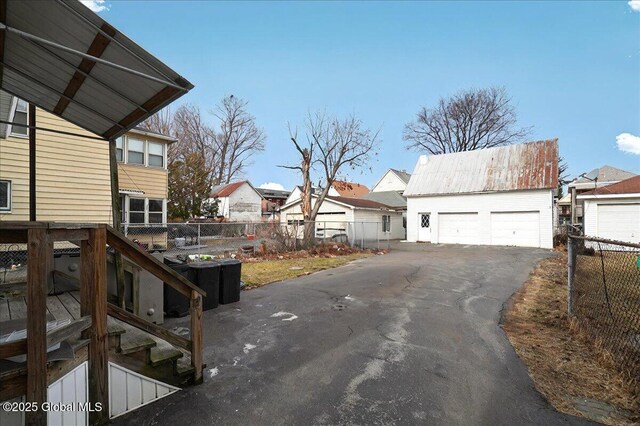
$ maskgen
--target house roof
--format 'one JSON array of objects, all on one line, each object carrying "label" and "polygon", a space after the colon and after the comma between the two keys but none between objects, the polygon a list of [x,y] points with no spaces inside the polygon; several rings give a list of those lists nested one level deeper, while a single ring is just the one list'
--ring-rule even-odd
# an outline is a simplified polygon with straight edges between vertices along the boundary
[{"label": "house roof", "polygon": [[[598,169],[597,168],[586,174],[596,173],[596,169],[598,173],[597,179],[598,183],[613,182],[618,182],[636,176],[636,174],[631,172],[616,168],[608,165],[604,165]],[[593,181],[584,177],[573,180],[569,185],[570,186],[586,183],[587,184],[592,184]]]},{"label": "house roof", "polygon": [[157,132],[140,127],[136,127],[132,129],[131,128],[130,133],[138,134],[147,136],[151,136],[156,138],[165,140],[171,143],[177,142],[177,138]]},{"label": "house roof", "polygon": [[362,199],[372,200],[391,207],[396,208],[400,208],[404,209],[407,207],[407,203],[406,199],[400,194],[396,191],[382,191],[378,192],[371,192],[363,196]]},{"label": "house roof", "polygon": [[279,198],[286,199],[290,195],[290,191],[282,190],[278,190],[263,188],[256,188],[256,191],[262,195],[264,197],[275,198]]},{"label": "house roof", "polygon": [[404,183],[408,183],[411,177],[411,174],[403,170],[399,170],[391,168],[388,170],[390,170],[398,176]]},{"label": "house roof", "polygon": [[256,190],[253,186],[249,181],[243,180],[245,181],[240,181],[227,184],[224,184],[213,187],[210,196],[212,198],[228,197],[239,188],[246,183],[247,184],[262,197],[262,194]]},{"label": "house roof", "polygon": [[605,195],[628,194],[640,194],[640,176],[636,176],[602,187],[586,192],[580,195]]},{"label": "house roof", "polygon": [[556,189],[558,184],[558,148],[557,139],[553,139],[472,151],[420,157],[405,191],[404,196],[437,195],[539,189]]},{"label": "house roof", "polygon": [[388,206],[376,201],[360,198],[337,196],[327,196],[326,199],[335,201],[357,208],[377,209],[380,208],[387,209],[391,206]]},{"label": "house roof", "polygon": [[337,180],[335,180],[332,185],[335,190],[341,195],[339,196],[357,198],[361,197],[366,194],[369,193],[369,189],[365,186],[361,184],[357,183]]},{"label": "house roof", "polygon": [[118,137],[192,89],[193,85],[155,57],[143,49],[80,2],[75,0],[53,1],[15,1],[3,2],[5,8],[0,28],[3,45],[0,84],[1,89],[106,139]]}]

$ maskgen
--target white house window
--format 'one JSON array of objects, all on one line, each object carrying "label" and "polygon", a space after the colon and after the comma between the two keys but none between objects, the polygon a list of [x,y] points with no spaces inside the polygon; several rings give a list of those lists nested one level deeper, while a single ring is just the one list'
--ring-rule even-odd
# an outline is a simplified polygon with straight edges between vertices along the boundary
[{"label": "white house window", "polygon": [[430,214],[421,214],[421,228],[429,228],[430,226]]},{"label": "white house window", "polygon": [[11,181],[5,180],[0,180],[0,212],[7,212],[11,210]]},{"label": "white house window", "polygon": [[129,224],[145,224],[145,199],[141,198],[129,198]]},{"label": "white house window", "polygon": [[127,162],[133,164],[138,164],[145,165],[145,155],[144,150],[145,142],[141,140],[136,139],[128,138],[127,145],[128,145],[127,154]]},{"label": "white house window", "polygon": [[390,232],[391,224],[391,216],[389,215],[383,215],[382,218],[382,232]]},{"label": "white house window", "polygon": [[[15,122],[13,123],[28,125],[28,105],[26,101],[16,98],[15,104],[15,108],[13,116],[10,121]],[[23,136],[23,137],[28,135],[28,128],[23,126],[15,125],[11,125],[11,135],[18,136]]]},{"label": "white house window", "polygon": [[116,159],[119,163],[124,161],[124,137],[120,137],[116,139]]},{"label": "white house window", "polygon": [[158,143],[148,142],[148,165],[158,167],[164,167],[164,144]]},{"label": "white house window", "polygon": [[162,199],[149,199],[148,206],[148,223],[152,224],[156,224],[163,223],[164,211],[164,203]]}]

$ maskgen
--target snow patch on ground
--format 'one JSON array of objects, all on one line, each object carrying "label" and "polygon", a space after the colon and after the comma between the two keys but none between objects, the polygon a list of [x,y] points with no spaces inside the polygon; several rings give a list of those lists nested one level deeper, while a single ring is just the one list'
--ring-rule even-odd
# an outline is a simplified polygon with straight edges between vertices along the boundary
[{"label": "snow patch on ground", "polygon": [[282,321],[292,321],[298,318],[298,316],[292,313],[281,311],[271,315],[272,318],[285,317],[285,316],[288,318],[283,318]]},{"label": "snow patch on ground", "polygon": [[244,345],[243,352],[246,354],[248,354],[250,350],[254,349],[258,346],[247,343]]},{"label": "snow patch on ground", "polygon": [[345,296],[345,299],[350,301],[354,301],[355,299],[355,298],[349,295]]},{"label": "snow patch on ground", "polygon": [[211,379],[219,374],[219,370],[218,367],[213,367],[215,368],[209,369],[210,377]]}]

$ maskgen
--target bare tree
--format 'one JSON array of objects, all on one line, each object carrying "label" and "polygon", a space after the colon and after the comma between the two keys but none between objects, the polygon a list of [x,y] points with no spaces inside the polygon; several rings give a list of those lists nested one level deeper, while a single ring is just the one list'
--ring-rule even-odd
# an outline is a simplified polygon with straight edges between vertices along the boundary
[{"label": "bare tree", "polygon": [[188,219],[195,216],[199,216],[204,202],[208,197],[219,165],[219,156],[215,146],[215,134],[212,128],[204,122],[199,108],[193,105],[188,104],[180,106],[173,114],[168,110],[164,110],[145,121],[144,127],[152,131],[174,136],[178,141],[168,146],[167,158],[169,177],[169,187],[168,216],[173,219]]},{"label": "bare tree", "polygon": [[570,181],[568,178],[568,165],[565,159],[561,155],[558,158],[558,196],[560,199],[563,195],[563,191],[564,185],[568,184]]},{"label": "bare tree", "polygon": [[174,115],[171,110],[170,107],[166,107],[148,118],[140,125],[144,129],[155,132],[165,135],[170,136],[175,136],[174,131]]},{"label": "bare tree", "polygon": [[465,91],[448,98],[441,98],[434,108],[423,107],[417,115],[416,120],[405,125],[403,139],[407,142],[406,149],[414,149],[432,154],[440,154],[473,150],[500,146],[521,141],[529,134],[531,128],[516,128],[517,121],[515,111],[505,89],[500,87],[477,90],[473,89]]},{"label": "bare tree", "polygon": [[231,95],[223,98],[216,108],[212,113],[219,122],[219,131],[215,136],[216,146],[221,160],[215,178],[216,184],[229,183],[235,178],[242,176],[252,156],[256,153],[265,150],[265,135],[263,130],[257,126],[255,117],[247,111],[248,102]]},{"label": "bare tree", "polygon": [[[297,130],[290,129],[290,138],[300,156],[300,161],[299,165],[281,167],[300,171],[303,182],[301,198],[301,208],[305,222],[315,222],[319,210],[336,178],[348,168],[355,170],[366,166],[377,153],[379,132],[374,132],[364,127],[362,121],[353,115],[344,119],[332,118],[327,118],[323,112],[308,116],[305,124],[306,130],[306,142],[300,141],[297,135]],[[312,178],[311,173],[313,169],[318,170],[326,184],[316,196],[315,203],[312,202]],[[307,244],[311,242],[314,234],[314,226],[305,226],[304,237]]]}]

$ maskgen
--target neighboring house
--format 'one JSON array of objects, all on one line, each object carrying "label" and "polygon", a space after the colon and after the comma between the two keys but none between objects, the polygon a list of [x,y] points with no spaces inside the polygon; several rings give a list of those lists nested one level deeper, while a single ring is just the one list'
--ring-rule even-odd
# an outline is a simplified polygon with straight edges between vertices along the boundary
[{"label": "neighboring house", "polygon": [[285,204],[290,194],[290,191],[282,190],[277,190],[262,188],[255,188],[263,196],[262,205],[262,214],[263,218],[272,219],[274,220],[279,218],[279,207]]},{"label": "neighboring house", "polygon": [[[296,186],[291,192],[283,205],[287,205],[293,202],[301,199],[302,190],[302,186]],[[339,196],[339,194],[333,187],[329,189],[328,196]],[[322,191],[322,187],[312,187],[312,194],[318,194]]]},{"label": "neighboring house", "polygon": [[557,188],[558,176],[558,140],[549,140],[464,152],[420,157],[404,193],[407,198],[407,239],[411,241],[487,245],[504,245],[552,248],[554,195]]},{"label": "neighboring house", "polygon": [[571,194],[567,194],[561,198],[557,201],[557,213],[558,225],[565,225],[570,224],[571,220]]},{"label": "neighboring house", "polygon": [[175,138],[147,130],[136,128],[116,140],[116,158],[118,162],[118,182],[122,215],[121,220],[126,234],[151,250],[158,249],[165,249],[167,245],[167,209],[168,187],[167,152],[170,144],[176,142]]},{"label": "neighboring house", "polygon": [[[346,236],[349,240],[357,243],[361,239],[369,241],[380,239],[404,239],[404,229],[402,225],[402,212],[394,210],[390,207],[374,201],[357,198],[334,196],[327,196],[320,207],[315,223],[316,237],[321,238],[326,238],[338,236]],[[281,209],[280,222],[291,227],[296,227],[300,233],[305,225],[301,208],[301,200],[299,199],[285,205]],[[314,205],[319,196],[314,195],[312,199],[312,205]]]},{"label": "neighboring house", "polygon": [[[597,178],[591,180],[584,177],[577,178],[568,184],[568,190],[570,195],[574,189],[576,194],[576,196],[592,190],[610,185],[635,176],[637,174],[610,166],[605,165],[598,169],[595,169],[590,172],[583,175],[594,175],[597,171]],[[583,211],[582,202],[576,202],[576,221],[578,224],[582,223]],[[571,217],[571,210],[569,210],[569,217]],[[571,209],[571,203],[569,203],[569,209]]]},{"label": "neighboring house", "polygon": [[403,193],[406,188],[411,176],[410,174],[403,170],[398,170],[390,168],[385,173],[380,179],[373,187],[370,192],[381,192],[392,191],[400,193]]},{"label": "neighboring house", "polygon": [[[327,195],[335,197],[360,198],[369,193],[369,189],[364,185],[357,183],[336,180],[333,185],[329,188]],[[300,199],[301,197],[303,186],[296,186],[290,193],[284,204],[286,205]],[[318,194],[324,189],[321,187],[312,187],[312,194]]]},{"label": "neighboring house", "polygon": [[365,186],[359,183],[343,181],[339,180],[335,180],[332,185],[332,188],[337,192],[339,196],[351,198],[360,198],[369,193],[369,189]]},{"label": "neighboring house", "polygon": [[584,203],[584,234],[589,236],[634,243],[640,243],[640,175],[609,185],[585,192],[577,196],[578,200]]},{"label": "neighboring house", "polygon": [[257,222],[262,220],[262,205],[263,197],[249,181],[240,181],[232,183],[220,185],[213,188],[209,201],[218,201],[218,216],[234,222]]},{"label": "neighboring house", "polygon": [[[38,108],[36,116],[39,127],[76,133],[87,137],[62,135],[38,130],[36,194],[38,212],[37,221],[45,221],[113,224],[112,212],[109,155],[109,143],[92,139],[93,135],[59,117]],[[140,243],[166,248],[166,224],[167,182],[168,177],[166,154],[168,144],[174,142],[173,138],[139,129],[133,129],[117,140],[117,151],[120,199],[122,208],[122,223],[142,227],[153,225],[155,230],[147,228],[139,237]],[[28,129],[4,124],[0,129],[0,220],[29,220],[29,210]],[[26,122],[28,113],[25,102],[10,95],[0,91],[0,103],[9,104],[9,121]]]}]

